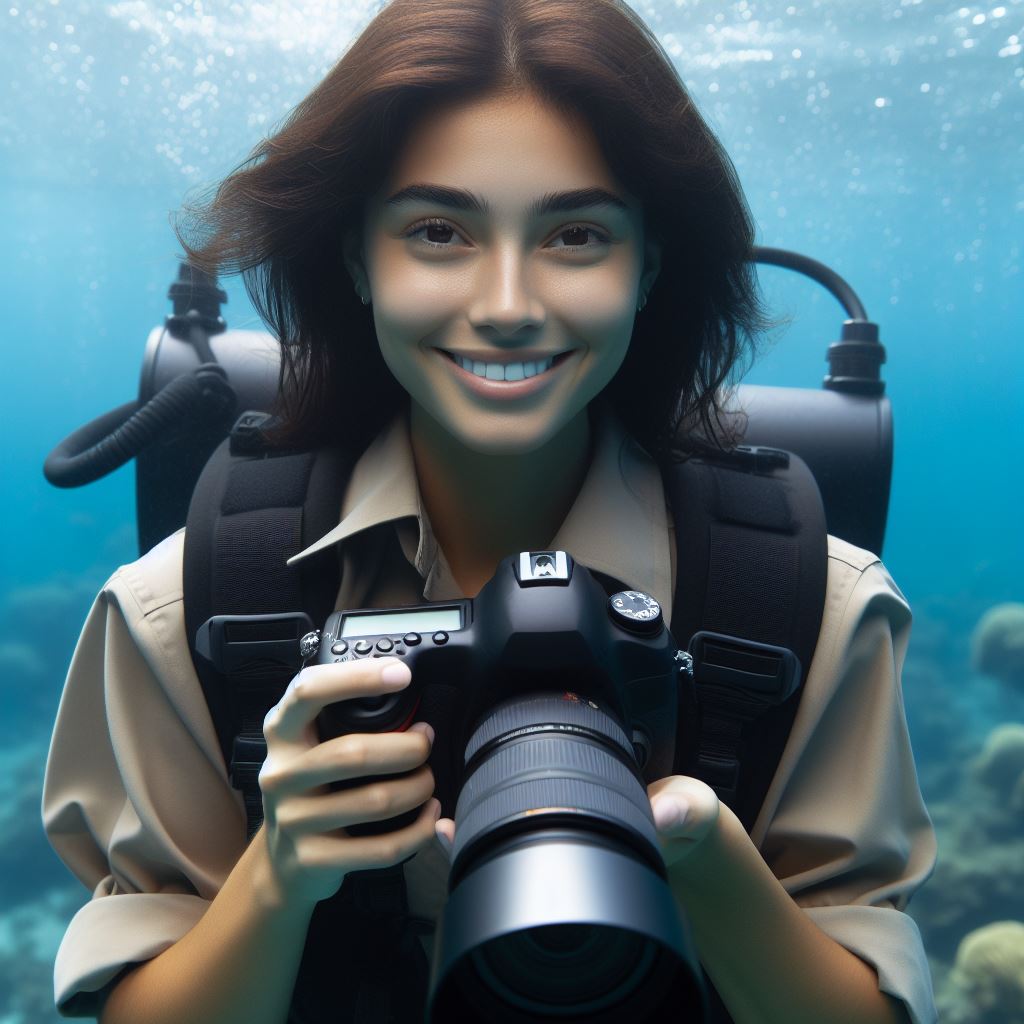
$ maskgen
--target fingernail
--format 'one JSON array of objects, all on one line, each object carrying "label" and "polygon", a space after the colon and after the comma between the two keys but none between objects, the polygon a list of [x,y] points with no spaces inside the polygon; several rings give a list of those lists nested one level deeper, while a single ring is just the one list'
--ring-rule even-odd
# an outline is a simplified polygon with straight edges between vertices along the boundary
[{"label": "fingernail", "polygon": [[407,664],[396,660],[384,666],[381,672],[381,679],[384,684],[397,687],[402,687],[408,684],[411,680],[411,671]]},{"label": "fingernail", "polygon": [[427,736],[429,742],[433,744],[435,733],[432,727],[426,721],[419,721],[410,726],[408,730],[410,732],[420,732]]},{"label": "fingernail", "polygon": [[685,819],[688,812],[688,807],[680,801],[670,797],[662,797],[653,803],[653,814],[656,826],[659,831],[665,831],[681,824]]}]

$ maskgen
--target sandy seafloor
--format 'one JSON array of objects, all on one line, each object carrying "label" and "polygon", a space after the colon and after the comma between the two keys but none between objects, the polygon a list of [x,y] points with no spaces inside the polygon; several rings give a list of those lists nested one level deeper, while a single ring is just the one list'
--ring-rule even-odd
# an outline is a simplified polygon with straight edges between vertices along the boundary
[{"label": "sandy seafloor", "polygon": [[[960,942],[969,932],[999,922],[1024,922],[1024,768],[1011,752],[999,770],[977,769],[986,739],[997,726],[1024,722],[1024,679],[995,679],[972,664],[969,636],[988,608],[1024,599],[1020,509],[1024,492],[1020,445],[1024,359],[1020,268],[1024,215],[1024,2],[962,5],[944,0],[669,2],[635,0],[733,158],[757,222],[759,243],[801,251],[835,267],[861,296],[889,352],[884,374],[896,419],[896,457],[884,560],[916,612],[903,686],[920,779],[940,840],[939,865],[910,906],[925,939],[945,1021],[1024,1022],[1024,955],[1017,932],[979,960],[982,974],[950,988],[949,974]],[[0,13],[0,244],[6,439],[2,454],[6,500],[0,534],[0,737],[0,1024],[53,1022],[51,964],[65,924],[88,895],[50,851],[38,822],[41,778],[49,732],[73,645],[94,592],[117,565],[136,557],[132,470],[128,467],[83,490],[54,491],[39,472],[48,450],[78,425],[135,396],[144,340],[169,310],[165,297],[178,255],[167,219],[189,190],[211,183],[237,163],[333,63],[378,7],[374,4],[236,4],[9,0]],[[843,313],[825,291],[780,270],[764,270],[761,279],[774,311],[793,320],[746,379],[751,382],[819,388],[827,345],[837,338]],[[231,279],[226,317],[232,327],[259,327],[239,281]]]}]

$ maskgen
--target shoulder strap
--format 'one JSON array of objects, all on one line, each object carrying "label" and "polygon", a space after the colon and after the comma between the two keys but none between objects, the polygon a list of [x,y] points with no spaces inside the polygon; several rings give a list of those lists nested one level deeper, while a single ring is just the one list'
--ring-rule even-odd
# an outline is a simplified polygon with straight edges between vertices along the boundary
[{"label": "shoulder strap", "polygon": [[[332,609],[340,580],[336,552],[332,547],[303,560],[297,569],[288,568],[286,560],[327,532],[336,523],[354,459],[332,448],[309,452],[277,452],[265,446],[258,428],[270,418],[264,413],[246,413],[209,459],[194,489],[186,525],[183,573],[185,622],[189,648],[216,728],[224,759],[234,784],[243,791],[249,813],[249,835],[254,834],[263,816],[256,777],[265,755],[261,723],[298,667],[296,644],[304,611],[313,622],[323,623]],[[253,628],[225,622],[214,651],[197,648],[197,632],[212,616],[267,615],[256,637],[246,635]]]},{"label": "shoulder strap", "polygon": [[690,652],[697,705],[696,750],[690,753],[689,773],[705,780],[736,813],[748,831],[752,828],[786,744],[820,630],[825,594],[827,562],[827,534],[821,497],[811,471],[799,457],[776,449],[741,447],[719,458],[697,457],[667,467],[664,480],[677,534],[677,577],[671,628],[676,640]]}]

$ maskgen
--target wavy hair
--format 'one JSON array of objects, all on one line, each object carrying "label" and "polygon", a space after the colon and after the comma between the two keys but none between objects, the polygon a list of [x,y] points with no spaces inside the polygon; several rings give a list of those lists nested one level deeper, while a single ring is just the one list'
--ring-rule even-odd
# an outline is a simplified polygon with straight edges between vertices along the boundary
[{"label": "wavy hair", "polygon": [[735,380],[754,352],[758,335],[770,326],[761,302],[751,256],[755,229],[733,165],[695,105],[656,37],[624,0],[392,0],[371,22],[324,79],[212,194],[183,208],[174,226],[189,261],[213,274],[241,273],[255,307],[282,344],[278,442],[292,447],[336,443],[361,452],[407,398],[380,355],[371,313],[350,287],[340,248],[346,227],[361,225],[364,201],[385,179],[418,118],[438,104],[504,93],[532,93],[558,111],[587,121],[613,174],[643,203],[645,226],[662,242],[662,269],[636,322],[626,358],[604,392],[634,438],[660,459],[735,443],[734,428],[722,410],[723,386]]}]

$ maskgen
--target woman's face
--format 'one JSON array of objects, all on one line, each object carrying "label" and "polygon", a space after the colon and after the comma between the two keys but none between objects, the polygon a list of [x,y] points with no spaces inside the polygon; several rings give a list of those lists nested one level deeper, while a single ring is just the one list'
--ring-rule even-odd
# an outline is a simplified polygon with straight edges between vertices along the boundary
[{"label": "woman's face", "polygon": [[415,416],[424,411],[450,436],[472,451],[497,454],[527,453],[552,440],[610,381],[626,355],[639,298],[648,292],[658,271],[658,246],[644,237],[641,205],[613,177],[588,126],[564,119],[531,96],[486,98],[446,107],[425,117],[410,136],[388,179],[366,205],[361,252],[354,232],[345,241],[346,264],[360,292],[371,299],[377,335],[386,364],[411,397]]}]

